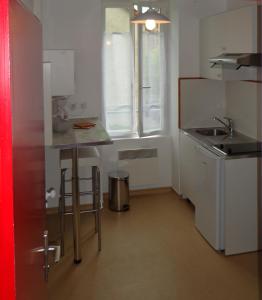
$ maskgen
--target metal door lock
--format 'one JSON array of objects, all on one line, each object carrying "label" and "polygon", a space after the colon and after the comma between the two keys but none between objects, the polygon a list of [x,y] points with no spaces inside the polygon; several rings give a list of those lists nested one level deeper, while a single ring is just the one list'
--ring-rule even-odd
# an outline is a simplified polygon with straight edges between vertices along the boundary
[{"label": "metal door lock", "polygon": [[56,192],[54,188],[52,187],[46,190],[46,200],[50,199],[54,199],[56,196]]},{"label": "metal door lock", "polygon": [[55,256],[54,258],[54,262],[57,263],[60,261],[61,255],[61,249],[60,245],[48,245],[48,231],[46,230],[43,235],[44,243],[44,247],[42,247],[36,248],[32,250],[35,253],[43,253],[44,255],[44,264],[43,268],[44,272],[44,277],[47,282],[48,280],[48,275],[50,267],[49,262],[49,254],[50,252],[54,252]]},{"label": "metal door lock", "polygon": [[52,187],[46,190],[45,201],[46,208],[48,208],[48,200],[50,199],[54,199],[56,196],[56,192],[54,188]]}]

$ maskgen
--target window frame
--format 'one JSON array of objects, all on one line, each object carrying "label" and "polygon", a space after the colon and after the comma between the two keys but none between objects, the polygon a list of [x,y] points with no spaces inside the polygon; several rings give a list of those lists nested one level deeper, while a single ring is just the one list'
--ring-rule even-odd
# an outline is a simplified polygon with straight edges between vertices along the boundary
[{"label": "window frame", "polygon": [[[166,135],[167,131],[168,122],[167,117],[167,102],[168,96],[166,91],[164,98],[163,105],[160,109],[163,119],[163,124],[161,130],[150,131],[149,133],[144,133],[143,118],[143,97],[141,92],[143,88],[141,80],[142,76],[143,69],[142,54],[142,26],[136,25],[130,25],[130,31],[133,41],[135,41],[135,26],[138,26],[138,47],[139,51],[138,58],[138,79],[135,76],[134,85],[138,85],[137,88],[138,96],[135,92],[135,87],[133,86],[134,93],[133,94],[133,107],[135,107],[134,112],[136,115],[135,121],[136,125],[136,132],[127,132],[123,134],[109,135],[114,139],[120,139],[141,138],[158,136],[162,136]],[[104,1],[102,5],[103,14],[102,19],[102,29],[104,33],[106,29],[105,24],[106,8],[123,8],[128,10],[131,18],[133,17],[133,13],[134,5],[138,5],[139,11],[141,12],[143,6],[153,6],[160,9],[164,14],[167,14],[168,9],[168,3],[165,1],[156,1],[152,3],[154,5],[149,5],[148,1],[134,1],[134,3],[122,3],[115,1]],[[166,88],[165,90],[167,91],[168,83],[168,64],[166,64],[166,71],[165,69],[166,78],[165,82]],[[103,120],[106,124],[106,115],[105,104],[103,100],[103,115],[102,113]],[[168,53],[168,45],[166,37],[165,39],[165,46],[166,58]],[[160,26],[161,30],[166,36],[167,30],[166,26]],[[134,65],[135,73],[137,68],[135,60],[135,46],[134,48]],[[136,100],[135,97],[138,97],[137,101],[139,102],[135,105]]]}]

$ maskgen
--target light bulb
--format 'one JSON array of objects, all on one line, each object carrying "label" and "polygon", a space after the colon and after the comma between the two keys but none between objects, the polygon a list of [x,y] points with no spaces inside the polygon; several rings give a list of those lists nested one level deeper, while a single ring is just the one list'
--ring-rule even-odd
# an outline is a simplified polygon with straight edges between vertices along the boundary
[{"label": "light bulb", "polygon": [[155,20],[146,20],[145,25],[145,27],[149,30],[154,30],[156,28],[156,24]]}]

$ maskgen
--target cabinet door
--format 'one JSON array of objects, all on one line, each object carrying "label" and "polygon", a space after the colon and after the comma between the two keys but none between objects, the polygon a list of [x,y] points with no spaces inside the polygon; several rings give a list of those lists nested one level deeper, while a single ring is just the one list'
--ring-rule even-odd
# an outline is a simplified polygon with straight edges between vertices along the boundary
[{"label": "cabinet door", "polygon": [[222,248],[221,241],[221,230],[220,207],[221,202],[220,187],[220,158],[208,150],[198,146],[196,152],[198,164],[198,179],[197,183],[196,198],[197,204],[195,215],[195,222],[196,226],[201,233],[204,237],[214,248],[218,250]]},{"label": "cabinet door", "polygon": [[225,233],[225,255],[242,253],[252,251],[256,251],[258,248],[258,217],[257,219],[258,211],[257,178],[257,169],[258,163],[257,158],[245,158],[241,159],[237,159],[227,160],[225,164]]},{"label": "cabinet door", "polygon": [[250,53],[257,52],[257,6],[248,6],[250,7],[245,7],[235,10],[228,12],[224,15],[224,23],[223,28],[224,26],[225,46],[225,51],[229,53]]},{"label": "cabinet door", "polygon": [[222,72],[221,68],[211,68],[208,58],[217,56],[226,51],[225,40],[225,34],[223,28],[224,28],[225,16],[223,15],[217,15],[215,16],[201,19],[200,24],[200,59],[201,63],[200,67],[201,77],[213,79],[222,79]]},{"label": "cabinet door", "polygon": [[183,195],[184,196],[190,199],[192,203],[196,206],[197,205],[196,200],[196,186],[198,175],[198,171],[197,167],[198,165],[196,159],[196,149],[197,143],[195,142],[189,137],[182,133],[181,132],[180,138],[181,140],[180,144],[181,162],[181,191]]}]

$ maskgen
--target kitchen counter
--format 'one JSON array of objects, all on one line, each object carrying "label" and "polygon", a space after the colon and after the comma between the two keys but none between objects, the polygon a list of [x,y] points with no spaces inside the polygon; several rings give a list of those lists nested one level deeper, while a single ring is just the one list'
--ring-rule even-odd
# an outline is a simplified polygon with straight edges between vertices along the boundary
[{"label": "kitchen counter", "polygon": [[[209,136],[203,135],[197,132],[198,129],[203,129],[201,128],[192,128],[188,129],[181,129],[182,133],[189,136],[197,142],[202,146],[206,148],[218,156],[223,158],[226,159],[235,159],[251,157],[256,157],[261,156],[256,152],[248,153],[244,154],[232,155],[227,155],[223,154],[219,151],[214,148],[213,145],[220,144],[232,144],[251,143],[255,143],[259,142],[255,139],[254,139],[242,134],[235,131],[234,130],[233,136],[226,135],[216,136]],[[225,129],[222,127],[213,127],[211,128],[220,129]]]},{"label": "kitchen counter", "polygon": [[[112,144],[113,143],[109,135],[101,123],[97,118],[79,118],[75,119],[71,119],[68,121],[70,125],[69,130],[64,133],[53,133],[53,147],[61,149],[69,149],[77,147],[81,148],[82,147],[92,146],[105,145]],[[97,125],[93,128],[85,129],[74,129],[73,127],[74,123],[78,123],[81,122],[91,122]]]}]

